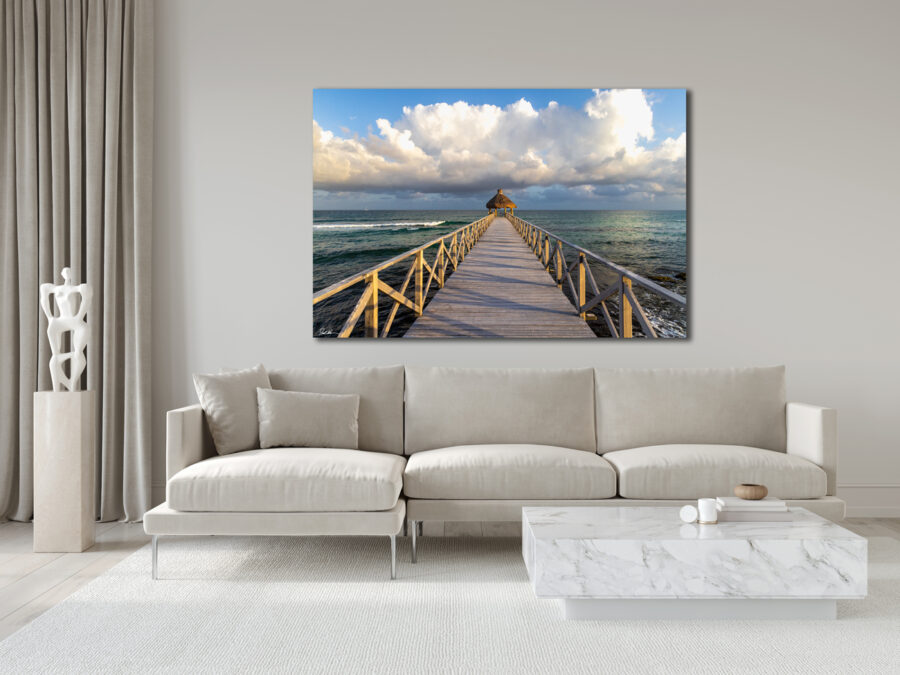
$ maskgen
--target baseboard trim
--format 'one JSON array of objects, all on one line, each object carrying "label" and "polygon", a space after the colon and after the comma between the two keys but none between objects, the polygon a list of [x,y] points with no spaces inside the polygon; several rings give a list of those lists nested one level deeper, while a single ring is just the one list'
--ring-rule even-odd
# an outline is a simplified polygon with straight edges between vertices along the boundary
[{"label": "baseboard trim", "polygon": [[838,496],[847,502],[847,517],[900,518],[900,485],[892,484],[843,484],[838,486]]},{"label": "baseboard trim", "polygon": [[848,506],[847,509],[846,517],[851,518],[900,518],[900,506],[891,506],[879,507],[868,506],[854,507]]}]

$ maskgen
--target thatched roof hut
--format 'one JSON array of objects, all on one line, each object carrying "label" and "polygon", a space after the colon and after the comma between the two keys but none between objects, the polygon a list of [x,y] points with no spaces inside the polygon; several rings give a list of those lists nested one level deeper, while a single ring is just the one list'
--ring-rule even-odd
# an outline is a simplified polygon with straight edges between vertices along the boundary
[{"label": "thatched roof hut", "polygon": [[491,211],[503,209],[512,209],[516,208],[516,204],[504,194],[503,193],[502,189],[498,189],[496,195],[487,202],[486,207]]}]

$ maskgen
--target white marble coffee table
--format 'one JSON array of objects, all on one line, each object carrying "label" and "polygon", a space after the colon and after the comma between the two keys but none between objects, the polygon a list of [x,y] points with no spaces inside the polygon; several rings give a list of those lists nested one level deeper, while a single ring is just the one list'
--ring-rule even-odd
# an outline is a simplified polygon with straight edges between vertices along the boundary
[{"label": "white marble coffee table", "polygon": [[523,555],[536,597],[562,599],[565,618],[836,618],[836,600],[864,598],[867,591],[867,540],[802,508],[791,509],[792,521],[760,523],[730,522],[713,525],[686,525],[679,520],[678,507],[523,507]]}]

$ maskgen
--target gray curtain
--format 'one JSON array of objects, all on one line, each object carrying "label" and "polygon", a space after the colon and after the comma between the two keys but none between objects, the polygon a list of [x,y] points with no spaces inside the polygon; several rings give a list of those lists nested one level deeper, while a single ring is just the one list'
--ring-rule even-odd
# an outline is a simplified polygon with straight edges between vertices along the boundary
[{"label": "gray curtain", "polygon": [[96,514],[100,520],[140,520],[150,504],[150,270],[153,125],[153,7],[150,0],[4,0],[0,9],[0,306],[0,519],[30,520],[33,510],[32,392],[51,388],[48,366],[49,352],[45,318],[38,305],[38,286],[45,282],[60,283],[59,270],[70,265],[77,281],[92,284],[95,305],[88,317],[91,333],[84,387],[97,392]]}]

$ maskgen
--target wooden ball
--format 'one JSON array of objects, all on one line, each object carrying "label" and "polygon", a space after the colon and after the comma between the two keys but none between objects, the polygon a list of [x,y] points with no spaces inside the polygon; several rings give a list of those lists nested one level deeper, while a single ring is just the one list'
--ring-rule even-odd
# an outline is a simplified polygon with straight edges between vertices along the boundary
[{"label": "wooden ball", "polygon": [[766,497],[768,493],[768,489],[764,485],[752,484],[739,484],[734,489],[734,493],[736,497],[748,500],[760,500]]}]

